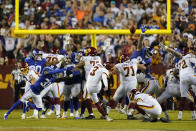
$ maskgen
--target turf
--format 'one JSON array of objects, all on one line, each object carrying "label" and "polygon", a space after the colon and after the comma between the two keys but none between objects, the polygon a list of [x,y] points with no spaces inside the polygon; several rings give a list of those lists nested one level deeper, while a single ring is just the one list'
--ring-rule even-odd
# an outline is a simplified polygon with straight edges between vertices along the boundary
[{"label": "turf", "polygon": [[[105,120],[101,120],[99,119],[100,115],[97,111],[98,110],[94,110],[94,115],[95,113],[96,119],[94,120],[76,120],[72,118],[68,118],[63,120],[61,119],[56,119],[54,114],[50,116],[45,119],[29,119],[21,120],[20,116],[22,111],[21,110],[17,110],[12,113],[9,117],[7,121],[3,120],[3,114],[7,111],[5,110],[0,110],[0,131],[22,131],[26,130],[31,131],[49,131],[47,130],[54,131],[59,131],[63,130],[70,131],[107,131],[151,131],[149,130],[158,131],[164,131],[162,130],[171,131],[169,130],[175,131],[196,130],[196,121],[192,121],[191,118],[191,112],[189,111],[184,111],[183,114],[183,120],[177,120],[178,111],[171,111],[170,110],[169,115],[172,121],[171,123],[164,123],[158,122],[154,123],[146,122],[141,122],[141,120],[126,120],[126,116],[123,114],[119,114],[117,111],[113,110],[110,112],[109,116],[115,120],[112,122],[108,122]],[[32,110],[26,115],[28,116],[32,114]]]}]

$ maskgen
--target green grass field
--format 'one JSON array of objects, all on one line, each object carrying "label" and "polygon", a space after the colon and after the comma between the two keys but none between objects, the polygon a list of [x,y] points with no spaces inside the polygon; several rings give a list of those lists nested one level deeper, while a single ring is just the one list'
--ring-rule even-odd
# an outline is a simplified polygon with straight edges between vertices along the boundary
[{"label": "green grass field", "polygon": [[[59,131],[63,130],[70,131],[107,131],[151,131],[149,130],[158,131],[165,131],[163,130],[170,131],[183,131],[196,130],[196,121],[192,121],[191,118],[191,112],[189,111],[184,111],[183,114],[183,120],[179,121],[177,118],[178,112],[176,111],[169,111],[169,115],[172,121],[171,123],[164,123],[158,122],[154,123],[146,122],[145,123],[140,120],[126,120],[126,118],[124,114],[119,114],[117,111],[113,110],[110,112],[109,116],[115,120],[112,122],[108,122],[105,120],[100,120],[99,118],[101,115],[95,109],[94,112],[96,119],[94,120],[76,120],[72,118],[68,118],[63,120],[61,119],[56,119],[54,114],[50,116],[46,119],[29,119],[21,120],[21,116],[22,110],[18,110],[14,111],[13,112],[9,117],[7,121],[3,120],[3,117],[4,113],[8,110],[0,110],[0,131],[22,131],[26,130],[31,131],[49,131],[47,130],[54,131]],[[27,113],[27,117],[28,116],[32,114],[32,109],[31,111]]]}]

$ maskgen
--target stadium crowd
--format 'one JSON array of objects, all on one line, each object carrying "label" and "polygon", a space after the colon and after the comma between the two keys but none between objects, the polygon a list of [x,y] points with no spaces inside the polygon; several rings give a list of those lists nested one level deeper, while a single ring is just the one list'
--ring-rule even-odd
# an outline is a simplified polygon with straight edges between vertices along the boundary
[{"label": "stadium crowd", "polygon": [[[120,0],[116,1],[110,0],[98,0],[100,1],[92,0],[56,0],[58,1],[50,0],[20,0],[20,23],[19,27],[24,29],[129,29],[132,24],[139,28],[142,24],[151,25],[157,25],[162,29],[166,29],[166,5],[165,0]],[[15,26],[14,19],[14,0],[1,0],[0,5],[0,14],[1,12],[0,25],[1,30],[0,47],[1,65],[8,63],[14,64],[16,59],[17,61],[23,59],[35,48],[41,49],[45,52],[49,52],[52,47],[66,49],[65,35],[61,35],[57,36],[53,35],[25,35],[18,38],[14,36],[12,28]],[[145,44],[150,45],[161,40],[165,40],[178,42],[182,42],[184,38],[188,38],[188,43],[195,41],[195,33],[196,35],[195,26],[196,17],[195,0],[172,0],[172,19],[171,19],[173,34],[171,35],[162,35],[164,36],[154,35],[146,36],[144,40]],[[138,35],[126,36],[117,35],[113,36],[98,35],[97,38],[99,55],[105,50],[105,56],[117,58],[124,52],[130,55],[136,48],[136,42]],[[72,36],[71,44],[74,51],[78,51],[90,45],[90,36]]]},{"label": "stadium crowd", "polygon": [[[177,54],[180,58],[189,52],[195,54],[196,36],[196,32],[195,28],[196,24],[196,3],[194,0],[190,1],[186,0],[172,0],[171,7],[172,7],[171,24],[172,34],[170,35],[118,35],[97,35],[97,49],[90,47],[91,37],[87,35],[74,35],[70,37],[67,34],[63,35],[24,35],[16,36],[13,32],[15,26],[14,17],[14,1],[5,1],[1,0],[1,7],[1,32],[0,61],[1,65],[5,64],[14,64],[25,60],[30,65],[34,61],[44,61],[40,56],[48,58],[51,54],[46,54],[49,53],[57,54],[52,51],[61,50],[60,54],[67,55],[66,57],[71,59],[69,64],[76,64],[76,67],[72,67],[71,72],[68,76],[73,73],[74,77],[78,75],[75,69],[84,67],[87,84],[86,85],[96,86],[100,85],[100,81],[96,83],[89,82],[90,77],[95,75],[95,71],[103,72],[107,75],[110,73],[106,71],[104,72],[103,66],[98,64],[97,66],[93,67],[96,63],[91,63],[85,57],[79,61],[77,58],[72,61],[72,52],[82,52],[89,58],[97,59],[99,64],[100,61],[118,64],[111,70],[114,74],[119,71],[121,67],[118,63],[122,63],[130,59],[132,74],[134,81],[132,86],[137,84],[142,78],[138,78],[142,73],[137,74],[137,67],[141,71],[145,70],[145,76],[148,82],[140,82],[146,84],[142,92],[146,94],[151,82],[152,89],[157,86],[161,88],[159,81],[155,78],[151,76],[149,69],[149,63],[156,64],[162,63],[170,69],[176,64],[182,63],[175,61],[177,59],[173,54]],[[19,28],[32,30],[35,29],[129,29],[134,26],[139,29],[141,29],[144,34],[146,29],[167,29],[167,11],[166,0],[120,0],[116,1],[112,0],[65,0],[60,0],[56,1],[52,0],[20,0],[20,19]],[[46,68],[38,69],[41,76],[38,79],[37,83],[30,85],[32,91],[28,94],[38,95],[47,92],[39,82],[49,79],[54,75],[69,69],[61,66],[54,70]],[[159,105],[170,96],[163,96],[156,92],[150,93],[147,94],[156,94],[158,102],[150,96],[144,94],[144,96],[158,105],[155,116],[151,116],[155,121],[162,111],[162,108],[168,123],[169,118],[164,108]],[[22,118],[25,118],[26,106],[34,107],[38,111],[43,110],[40,105],[37,107],[26,100],[31,96],[24,95],[21,99],[16,102],[4,116],[5,121],[15,107],[22,103],[24,108]],[[106,112],[101,105],[97,97],[90,87],[86,87],[97,108],[107,121],[113,121],[108,117]],[[56,115],[60,119],[60,113],[59,92],[57,91],[58,98],[54,97],[55,101]],[[120,98],[127,95],[125,94],[113,97],[112,102],[107,102],[107,108],[111,108],[114,102],[121,102]],[[89,98],[84,100],[88,110],[90,119],[94,118]],[[63,116],[67,116],[67,108],[69,104],[65,91],[64,94],[64,105],[65,107]],[[29,71],[29,67],[23,64],[22,71],[23,76]],[[74,102],[78,102],[77,96],[81,90],[76,89],[77,95],[71,94]],[[193,106],[193,101],[191,101],[192,119],[195,120],[196,116]],[[133,92],[132,96],[140,94],[135,90],[128,90],[128,86],[124,85],[128,92]],[[101,76],[105,87],[108,87],[106,80],[107,76]],[[139,59],[143,59],[139,62],[145,66],[140,65],[136,67],[137,62],[131,59]],[[183,98],[182,103],[190,92],[186,90],[186,94],[181,94]],[[67,76],[65,82],[66,88],[70,87],[70,81],[67,81]],[[123,70],[128,70],[127,74],[124,79],[130,75],[129,67]],[[134,119],[133,114],[127,114],[129,119]],[[86,60],[92,68],[85,67]],[[73,79],[73,83],[78,85],[78,79]],[[178,80],[178,73],[171,74]],[[57,61],[63,65],[62,59]],[[43,67],[49,63],[50,61],[45,62]],[[151,59],[146,61],[147,57],[151,57]],[[38,51],[44,51],[43,55]],[[180,116],[179,119],[182,119],[182,112]],[[49,90],[53,90],[51,85]],[[59,83],[56,79],[54,82]],[[120,86],[117,91],[121,90]],[[140,55],[138,50],[142,52]],[[172,53],[166,53],[166,49],[167,51]],[[127,56],[129,58],[121,58]],[[130,109],[138,107],[130,107]],[[48,71],[51,76],[48,76]],[[39,93],[36,88],[39,88]],[[77,112],[78,114],[78,105],[77,107]],[[88,56],[85,52],[89,53]],[[100,56],[101,60],[97,57]],[[187,68],[186,66],[181,69]],[[32,56],[30,59],[28,56]],[[123,83],[121,78],[121,84]],[[178,96],[180,90],[178,90]],[[82,117],[84,113],[81,113]],[[169,81],[170,79],[164,80]],[[36,76],[36,74],[31,73]]]}]

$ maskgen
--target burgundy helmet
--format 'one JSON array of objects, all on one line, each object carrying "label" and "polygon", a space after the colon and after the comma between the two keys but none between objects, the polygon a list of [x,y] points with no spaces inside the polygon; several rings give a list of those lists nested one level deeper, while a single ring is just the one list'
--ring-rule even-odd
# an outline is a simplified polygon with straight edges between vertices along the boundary
[{"label": "burgundy helmet", "polygon": [[136,89],[132,89],[129,96],[132,96],[130,97],[134,98],[135,94],[139,94],[140,92]]},{"label": "burgundy helmet", "polygon": [[120,63],[122,63],[130,59],[129,55],[124,54],[120,56]]},{"label": "burgundy helmet", "polygon": [[113,66],[114,65],[110,62],[107,62],[103,64],[104,66],[107,70],[111,70],[111,69]]},{"label": "burgundy helmet", "polygon": [[97,49],[93,47],[89,47],[89,50],[88,48],[90,56],[96,56],[97,54]]},{"label": "burgundy helmet", "polygon": [[60,50],[56,48],[51,48],[50,53],[55,54],[60,54]]},{"label": "burgundy helmet", "polygon": [[25,62],[22,62],[20,68],[27,68],[28,66],[29,65]]}]

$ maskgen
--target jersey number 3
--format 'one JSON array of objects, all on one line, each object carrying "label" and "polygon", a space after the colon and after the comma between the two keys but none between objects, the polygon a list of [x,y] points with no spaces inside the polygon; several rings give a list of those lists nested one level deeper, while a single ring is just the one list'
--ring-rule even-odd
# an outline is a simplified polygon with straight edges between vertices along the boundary
[{"label": "jersey number 3", "polygon": [[90,73],[91,76],[94,76],[96,71],[100,68],[97,66],[94,67],[94,68]]},{"label": "jersey number 3", "polygon": [[135,76],[135,74],[133,66],[129,66],[131,67],[126,67],[122,68],[125,69],[123,70],[127,72],[126,73],[125,77],[128,77],[130,73],[130,68],[132,71],[132,76]]}]

